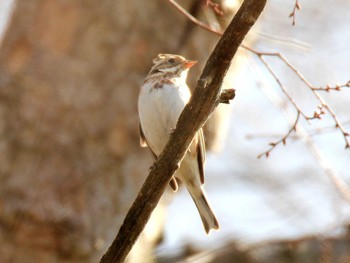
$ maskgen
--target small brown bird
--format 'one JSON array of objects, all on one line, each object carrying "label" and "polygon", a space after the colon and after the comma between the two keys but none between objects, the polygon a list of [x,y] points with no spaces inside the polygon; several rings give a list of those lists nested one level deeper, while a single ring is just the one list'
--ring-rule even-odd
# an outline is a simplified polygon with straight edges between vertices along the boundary
[{"label": "small brown bird", "polygon": [[[149,147],[155,159],[163,150],[168,140],[171,130],[175,128],[178,118],[191,96],[190,91],[186,83],[187,75],[189,70],[197,61],[188,60],[181,56],[169,54],[160,54],[153,61],[154,64],[141,87],[138,102],[138,107],[140,123],[140,142],[142,147]],[[207,235],[211,229],[219,230],[219,224],[208,202],[203,188],[204,180],[205,144],[202,130],[200,129],[196,135],[178,170],[170,181],[170,185],[175,192],[178,188],[177,179],[184,183],[194,202],[198,210]]]}]

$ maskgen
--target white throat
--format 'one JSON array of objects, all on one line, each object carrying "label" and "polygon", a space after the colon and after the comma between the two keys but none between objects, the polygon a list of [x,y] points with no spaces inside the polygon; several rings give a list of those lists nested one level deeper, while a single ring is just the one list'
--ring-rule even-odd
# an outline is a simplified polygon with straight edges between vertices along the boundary
[{"label": "white throat", "polygon": [[175,82],[182,83],[186,83],[186,81],[189,69],[185,69],[187,70],[182,71],[179,76],[178,76],[172,79],[174,79],[177,81]]}]

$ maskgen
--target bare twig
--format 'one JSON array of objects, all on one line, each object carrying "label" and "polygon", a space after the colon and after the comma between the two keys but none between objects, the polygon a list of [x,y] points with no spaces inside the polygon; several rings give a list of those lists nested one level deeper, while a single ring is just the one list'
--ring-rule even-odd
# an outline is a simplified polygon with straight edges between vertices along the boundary
[{"label": "bare twig", "polygon": [[[270,72],[272,70],[268,63],[263,58],[263,56],[272,56],[277,57],[287,65],[298,77],[313,93],[316,98],[320,103],[317,110],[314,112],[313,116],[307,116],[301,111],[300,107],[296,105],[295,101],[290,99],[288,93],[285,92],[285,88],[274,73],[271,73],[274,78],[279,85],[281,89],[286,95],[296,109],[307,121],[313,119],[321,119],[321,115],[325,114],[327,111],[331,116],[335,123],[335,127],[340,130],[344,138],[345,142],[345,148],[350,148],[349,134],[344,127],[334,112],[332,108],[328,105],[319,92],[319,88],[314,87],[288,60],[287,58],[280,53],[260,52],[253,49],[245,46],[244,48],[252,52],[258,56],[262,62],[266,65]],[[348,85],[348,83],[343,86]]]},{"label": "bare twig", "polygon": [[320,91],[324,91],[328,92],[333,91],[341,91],[343,87],[344,88],[350,88],[350,82],[349,80],[346,84],[338,85],[338,84],[334,86],[329,85],[329,84],[325,87],[318,87],[320,88],[313,87],[312,89],[316,91],[316,90]]},{"label": "bare twig", "polygon": [[[254,49],[245,45],[241,44],[240,46],[256,55],[262,62],[276,81],[283,92],[287,97],[292,104],[297,110],[297,115],[300,115],[307,121],[314,119],[321,119],[321,116],[328,112],[331,116],[335,123],[335,127],[340,130],[344,138],[345,142],[345,148],[350,148],[349,133],[345,129],[331,107],[327,104],[318,91],[327,91],[327,87],[325,88],[320,88],[314,87],[311,83],[307,81],[305,77],[289,62],[287,58],[280,53],[276,52],[261,52]],[[291,96],[288,91],[281,82],[278,77],[264,57],[277,57],[298,76],[301,81],[311,90],[317,99],[320,103],[317,108],[314,112],[312,116],[307,116],[301,109]],[[167,0],[171,3],[184,15],[189,19],[195,24],[213,33],[219,35],[223,33],[212,28],[208,25],[200,21],[191,15],[174,0]],[[295,23],[295,11],[301,9],[300,3],[296,0],[293,12],[293,23]],[[344,85],[340,85],[333,87],[329,86],[328,90],[337,90],[343,87],[350,87],[350,81]],[[300,120],[299,116],[297,116],[296,120]],[[292,133],[288,132],[288,135],[285,139]],[[265,154],[266,157],[269,156]],[[293,127],[290,129],[293,130]],[[266,152],[270,152],[269,150]]]},{"label": "bare twig", "polygon": [[299,120],[299,116],[300,114],[307,120],[311,119],[301,110],[301,109],[294,100],[282,83],[271,67],[269,63],[265,60],[264,55],[257,53],[256,53],[259,57],[270,73],[274,78],[280,87],[282,91],[286,96],[292,104],[297,110],[298,114],[297,120]]},{"label": "bare twig", "polygon": [[[350,191],[349,187],[341,176],[337,172],[328,161],[322,153],[317,147],[311,137],[310,133],[301,126],[299,126],[293,133],[295,137],[301,139],[304,144],[318,163],[335,187],[340,194],[346,201],[350,202]],[[280,106],[284,104],[281,99],[276,99],[276,96],[271,96],[271,91],[267,92],[265,91],[267,97],[275,104],[279,107],[281,107],[282,112],[285,116],[286,119],[290,122],[292,127],[296,127],[298,121],[293,119],[294,118],[290,116],[290,112]],[[285,135],[284,138],[286,138],[291,135]],[[280,143],[284,141],[282,140],[277,142]],[[290,130],[289,133],[290,134],[292,130]]]},{"label": "bare twig", "polygon": [[293,10],[290,14],[289,17],[292,17],[292,25],[294,26],[296,23],[296,13],[297,9],[299,12],[301,9],[301,7],[298,0],[295,0],[295,2]]},{"label": "bare twig", "polygon": [[215,3],[214,3],[210,0],[203,0],[205,1],[205,5],[209,7],[217,14],[221,16],[224,14],[223,10],[221,9],[219,4]]},{"label": "bare twig", "polygon": [[266,4],[266,0],[244,0],[241,6],[209,58],[192,96],[189,102],[184,109],[180,116],[174,132],[170,136],[169,140],[162,153],[152,167],[148,176],[131,208],[128,212],[126,217],[114,241],[100,262],[102,263],[123,262],[128,254],[133,245],[145,226],[152,212],[156,206],[168,183],[178,168],[196,133],[204,124],[217,105],[223,79],[230,65],[232,59],[244,38],[250,29],[255,23]]},{"label": "bare twig", "polygon": [[282,145],[286,145],[287,138],[289,137],[291,133],[296,131],[297,129],[297,125],[299,121],[300,115],[303,112],[299,111],[298,110],[296,118],[294,122],[294,123],[290,129],[280,140],[273,142],[272,142],[268,144],[272,147],[266,151],[258,155],[258,158],[261,158],[264,154],[266,158],[268,158],[272,150],[277,146],[282,143],[284,144]]},{"label": "bare twig", "polygon": [[167,0],[177,9],[191,21],[195,24],[217,35],[222,36],[223,34],[223,32],[220,32],[214,29],[205,23],[202,22],[193,16],[189,13],[180,5],[174,0]]},{"label": "bare twig", "polygon": [[312,49],[312,46],[309,44],[301,41],[297,39],[290,38],[273,35],[263,32],[262,32],[257,29],[255,29],[254,32],[255,33],[259,36],[268,40],[271,40],[275,42],[279,42],[283,44],[290,45],[308,52]]},{"label": "bare twig", "polygon": [[[323,109],[325,109],[330,114],[333,119],[335,123],[335,127],[339,129],[341,131],[345,141],[345,149],[350,148],[349,134],[345,129],[333,110],[326,102],[320,94],[318,90],[308,81],[306,79],[286,58],[277,52],[276,54],[279,54],[279,56],[285,63],[289,68],[293,70],[296,75],[305,83],[313,93],[317,99],[320,103],[319,107],[320,111],[321,112],[319,113],[324,114]],[[318,119],[320,117],[316,115],[320,115],[316,111],[314,114]]]}]

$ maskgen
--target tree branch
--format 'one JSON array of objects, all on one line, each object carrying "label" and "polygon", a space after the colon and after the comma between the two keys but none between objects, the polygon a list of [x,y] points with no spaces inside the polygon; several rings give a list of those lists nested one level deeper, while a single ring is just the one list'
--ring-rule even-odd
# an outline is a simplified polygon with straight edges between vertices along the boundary
[{"label": "tree branch", "polygon": [[216,30],[210,27],[210,25],[206,25],[208,24],[202,22],[193,16],[189,13],[180,5],[174,0],[167,0],[177,9],[191,21],[195,24],[217,35],[222,36],[223,34],[223,33]]},{"label": "tree branch", "polygon": [[108,263],[123,262],[140,234],[145,226],[152,212],[156,206],[170,179],[178,168],[186,152],[189,147],[196,132],[201,128],[220,101],[221,85],[224,77],[230,65],[232,59],[244,38],[250,29],[255,23],[263,10],[267,0],[245,0],[233,19],[212,53],[208,60],[191,98],[181,114],[175,129],[170,138],[163,152],[151,168],[150,172],[137,197],[129,211],[114,241],[105,254],[101,259],[100,263]]}]

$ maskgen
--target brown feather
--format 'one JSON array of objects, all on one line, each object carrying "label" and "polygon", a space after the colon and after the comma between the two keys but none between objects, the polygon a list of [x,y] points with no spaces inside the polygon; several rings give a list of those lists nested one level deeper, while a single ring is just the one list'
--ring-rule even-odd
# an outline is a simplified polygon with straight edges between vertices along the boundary
[{"label": "brown feather", "polygon": [[[139,123],[140,140],[140,142],[141,147],[146,147],[148,146],[147,143],[146,139],[143,132],[141,125],[141,123]],[[153,155],[153,152],[152,153]]]},{"label": "brown feather", "polygon": [[[141,147],[148,147],[148,148],[150,151],[154,160],[154,162],[157,158],[157,156],[148,145],[148,144],[142,129],[141,124],[139,124],[140,138],[140,143]],[[175,177],[172,177],[170,181],[169,180],[169,184],[173,191],[176,192],[178,189],[178,184]]]},{"label": "brown feather", "polygon": [[205,142],[203,133],[202,129],[200,129],[197,134],[198,138],[197,151],[197,157],[199,170],[200,176],[200,180],[201,184],[204,184],[204,172],[205,154],[206,154],[205,149]]}]

